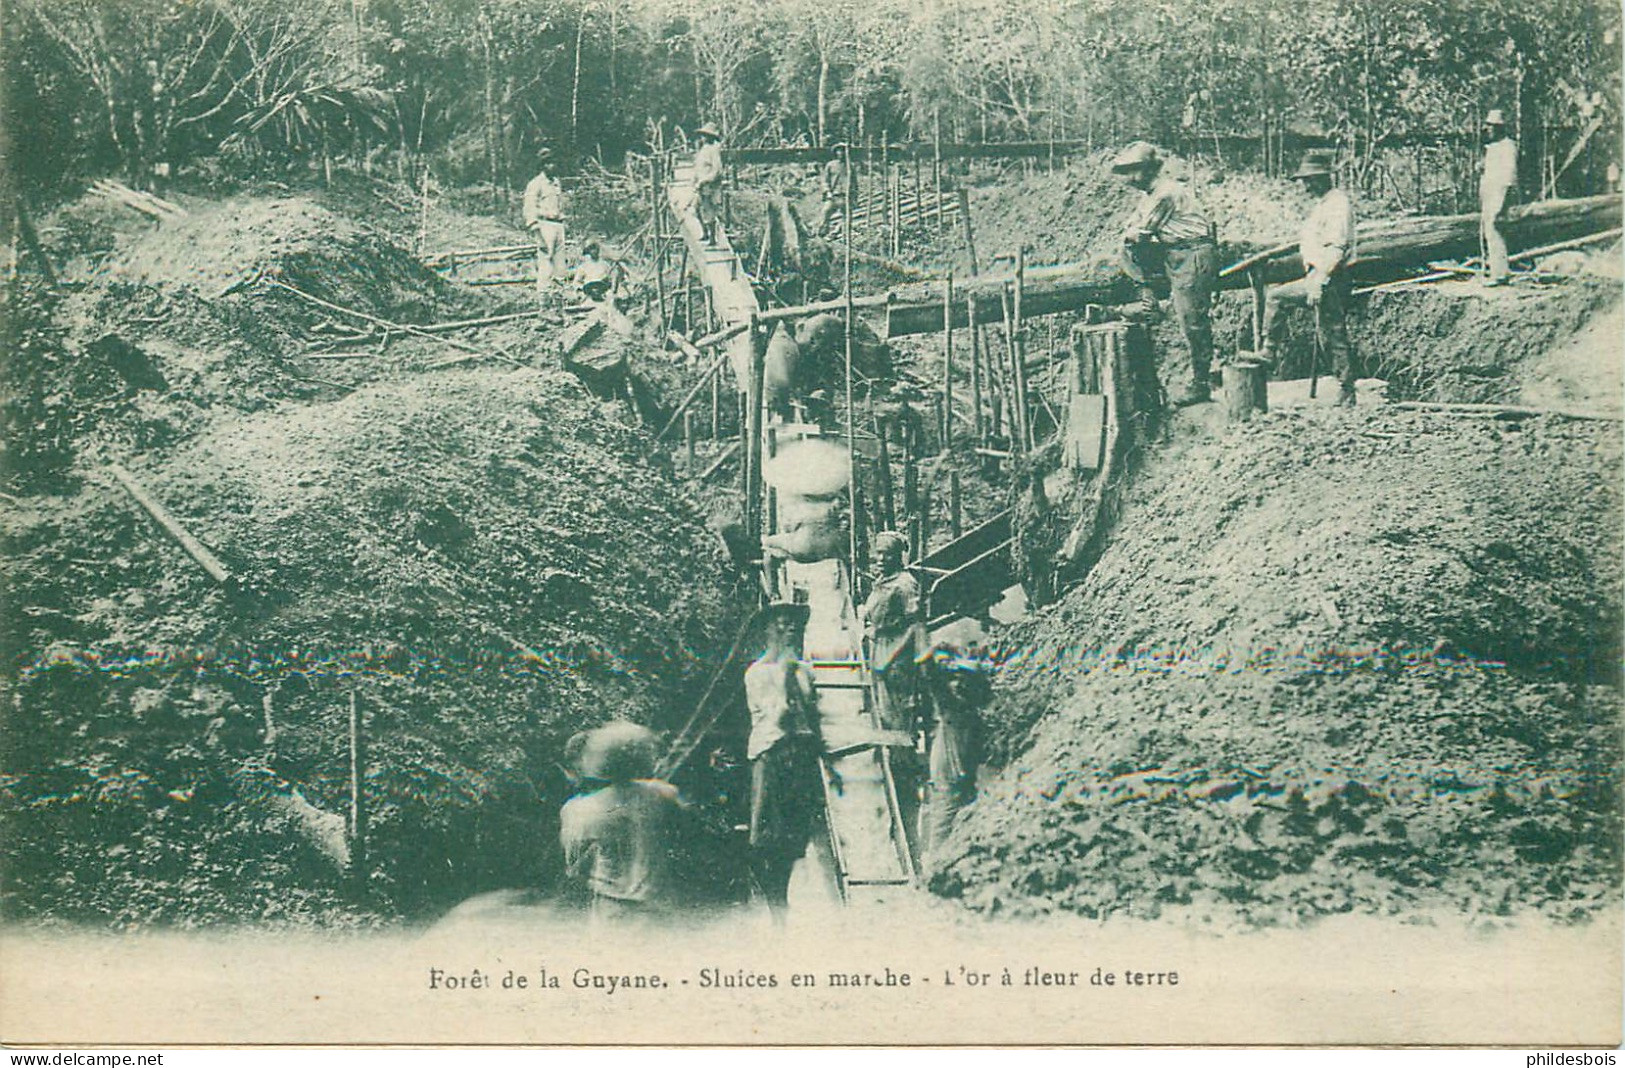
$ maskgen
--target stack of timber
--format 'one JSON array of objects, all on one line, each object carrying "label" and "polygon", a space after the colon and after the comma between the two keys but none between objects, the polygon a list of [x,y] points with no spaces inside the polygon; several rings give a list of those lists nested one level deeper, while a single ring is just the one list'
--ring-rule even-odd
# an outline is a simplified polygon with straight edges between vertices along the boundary
[{"label": "stack of timber", "polygon": [[98,195],[124,205],[159,222],[181,218],[188,214],[184,208],[148,192],[136,190],[114,180],[99,179],[92,183],[91,190]]}]

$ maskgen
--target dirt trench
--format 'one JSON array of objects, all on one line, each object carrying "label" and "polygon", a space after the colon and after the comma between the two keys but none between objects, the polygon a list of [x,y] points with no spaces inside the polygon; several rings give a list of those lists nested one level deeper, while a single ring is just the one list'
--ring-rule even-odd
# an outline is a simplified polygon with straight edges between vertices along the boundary
[{"label": "dirt trench", "polygon": [[[596,398],[546,353],[556,326],[528,320],[481,332],[476,346],[520,355],[520,368],[412,335],[357,347],[331,344],[356,322],[266,281],[395,322],[437,321],[525,308],[526,297],[453,286],[393,241],[389,206],[355,193],[190,199],[191,215],[172,226],[95,229],[100,212],[73,206],[51,234],[84,245],[80,285],[63,295],[14,288],[8,326],[28,357],[6,364],[6,507],[0,517],[6,584],[3,781],[5,876],[0,911],[33,922],[124,926],[247,922],[350,926],[434,913],[479,890],[513,886],[550,890],[557,867],[555,816],[569,786],[557,763],[570,734],[617,715],[669,730],[684,720],[731,636],[741,601],[695,491],[646,455],[648,436],[624,401]],[[160,529],[108,472],[118,462],[230,571],[219,584]],[[348,837],[352,706],[361,728],[365,839]]]}]

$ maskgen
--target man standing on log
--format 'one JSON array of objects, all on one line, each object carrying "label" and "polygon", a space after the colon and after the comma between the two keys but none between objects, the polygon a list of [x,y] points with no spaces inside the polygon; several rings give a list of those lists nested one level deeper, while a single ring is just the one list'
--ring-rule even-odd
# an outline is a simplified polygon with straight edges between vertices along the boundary
[{"label": "man standing on log", "polygon": [[522,209],[524,225],[536,235],[538,246],[537,292],[539,297],[545,299],[555,283],[563,284],[567,277],[563,259],[564,245],[564,224],[561,187],[548,172],[552,151],[544,147],[537,152],[541,166],[539,172],[527,185],[524,192]]},{"label": "man standing on log", "polygon": [[1485,254],[1486,273],[1484,279],[1485,286],[1498,286],[1507,283],[1510,274],[1507,243],[1498,225],[1508,206],[1509,192],[1515,185],[1517,169],[1517,142],[1509,135],[1504,113],[1501,109],[1492,109],[1484,122],[1487,144],[1480,184],[1481,232]]},{"label": "man standing on log", "polygon": [[712,123],[706,123],[694,131],[698,145],[694,158],[693,177],[696,200],[696,210],[703,228],[703,240],[708,244],[714,244],[721,214],[720,207],[720,195],[723,170],[719,130]]},{"label": "man standing on log", "polygon": [[775,921],[782,923],[787,906],[787,892],[793,866],[804,854],[822,807],[823,786],[820,768],[823,746],[812,668],[801,658],[802,633],[811,612],[807,605],[780,602],[765,608],[765,652],[745,670],[744,683],[751,724],[746,753],[751,766],[749,841],[753,872]]},{"label": "man standing on log", "polygon": [[1129,316],[1152,322],[1158,314],[1154,280],[1166,274],[1174,309],[1190,350],[1192,382],[1174,401],[1179,407],[1210,401],[1212,350],[1211,304],[1218,280],[1219,265],[1215,226],[1196,203],[1187,182],[1161,177],[1163,162],[1154,145],[1138,140],[1123,150],[1114,161],[1112,169],[1145,195],[1124,238],[1124,271],[1139,284],[1142,306]]},{"label": "man standing on log", "polygon": [[1308,152],[1292,178],[1303,181],[1310,194],[1320,197],[1300,230],[1299,249],[1306,277],[1270,289],[1266,299],[1264,321],[1265,339],[1261,355],[1267,363],[1273,360],[1284,335],[1284,307],[1306,304],[1313,314],[1318,350],[1331,357],[1331,365],[1341,384],[1337,404],[1352,407],[1355,402],[1355,379],[1347,327],[1347,308],[1353,291],[1348,266],[1355,256],[1355,212],[1347,192],[1334,187],[1329,153],[1317,150]]}]

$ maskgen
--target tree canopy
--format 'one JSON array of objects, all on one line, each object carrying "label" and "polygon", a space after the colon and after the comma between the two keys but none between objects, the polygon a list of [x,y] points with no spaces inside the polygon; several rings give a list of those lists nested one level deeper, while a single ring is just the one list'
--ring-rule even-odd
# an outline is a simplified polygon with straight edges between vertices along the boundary
[{"label": "tree canopy", "polygon": [[1620,10],[1604,0],[1070,0],[1013,4],[1005,0],[644,0],[630,6],[599,0],[10,0],[17,8],[6,38],[5,102],[15,176],[34,189],[77,175],[118,170],[136,179],[206,158],[361,160],[388,153],[429,161],[450,178],[504,185],[519,180],[540,144],[609,161],[709,120],[720,124],[730,144],[822,144],[880,139],[1010,140],[1147,138],[1197,151],[1240,151],[1253,166],[1280,167],[1281,136],[1288,130],[1331,137],[1359,164],[1395,140],[1474,136],[1488,108],[1502,108],[1552,177],[1588,127],[1616,163],[1620,106]]}]

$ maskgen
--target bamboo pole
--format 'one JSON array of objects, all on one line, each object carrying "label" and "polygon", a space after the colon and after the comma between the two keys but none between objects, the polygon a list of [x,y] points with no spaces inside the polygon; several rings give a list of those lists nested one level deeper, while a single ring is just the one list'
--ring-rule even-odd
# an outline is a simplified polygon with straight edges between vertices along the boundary
[{"label": "bamboo pole", "polygon": [[752,545],[758,544],[763,533],[762,488],[765,346],[758,324],[753,316],[749,335],[752,351],[752,361],[747,416],[748,434],[746,505],[747,529]]},{"label": "bamboo pole", "polygon": [[655,247],[655,266],[656,286],[661,329],[669,329],[665,282],[665,262],[666,254],[660,206],[659,185],[659,156],[650,156],[649,164],[650,184],[651,218]]},{"label": "bamboo pole", "polygon": [[983,411],[982,354],[979,340],[980,328],[974,325],[976,317],[975,300],[973,295],[969,300],[969,317],[972,323],[970,330],[971,352],[971,378],[974,438],[977,445],[986,445]]},{"label": "bamboo pole", "polygon": [[349,747],[349,779],[350,799],[348,827],[350,840],[351,873],[363,886],[366,878],[366,825],[363,788],[365,759],[364,750],[363,721],[356,693],[352,687],[349,694],[348,721]]},{"label": "bamboo pole", "polygon": [[1021,442],[1020,448],[1023,453],[1031,449],[1033,445],[1025,363],[1025,341],[1023,329],[1023,300],[1025,285],[1025,248],[1017,250],[1014,287],[1012,342],[1013,372]]},{"label": "bamboo pole", "polygon": [[[853,603],[857,602],[857,578],[861,561],[858,557],[859,516],[858,512],[855,434],[856,414],[854,408],[854,329],[851,196],[843,197],[845,206],[843,235],[845,256],[844,261],[844,379],[846,432],[849,463],[848,491],[849,513],[849,541],[848,594]],[[849,145],[843,147],[843,173],[851,174],[851,151]]]},{"label": "bamboo pole", "polygon": [[957,468],[952,468],[949,474],[949,509],[950,531],[952,538],[957,539],[963,535],[962,495],[961,478]]},{"label": "bamboo pole", "polygon": [[944,320],[943,335],[944,366],[943,375],[943,415],[940,429],[941,451],[948,452],[952,448],[953,350],[953,274],[949,272],[944,290],[943,311]]}]

